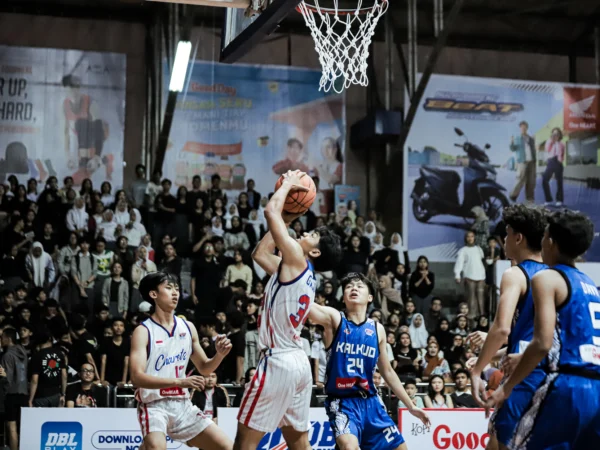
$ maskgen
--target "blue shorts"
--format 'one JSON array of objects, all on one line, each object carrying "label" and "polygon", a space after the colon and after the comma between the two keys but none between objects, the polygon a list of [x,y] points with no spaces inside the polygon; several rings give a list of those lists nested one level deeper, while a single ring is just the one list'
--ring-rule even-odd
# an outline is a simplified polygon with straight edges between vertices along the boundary
[{"label": "blue shorts", "polygon": [[501,408],[497,410],[490,420],[490,434],[494,434],[499,442],[507,446],[512,439],[518,424],[524,414],[530,406],[535,393],[545,379],[547,374],[542,369],[535,369],[525,380],[514,388],[510,396],[504,403]]},{"label": "blue shorts", "polygon": [[546,450],[585,450],[596,448],[600,440],[600,380],[587,378],[575,375],[554,373],[549,375],[534,397],[532,403],[518,424],[514,436],[509,445],[509,449]]},{"label": "blue shorts", "polygon": [[394,449],[404,443],[404,439],[388,413],[378,394],[364,398],[360,397],[341,398],[335,397],[328,397],[325,406],[331,425],[332,430],[336,438],[345,434],[351,434],[357,437],[361,450],[389,450]]}]

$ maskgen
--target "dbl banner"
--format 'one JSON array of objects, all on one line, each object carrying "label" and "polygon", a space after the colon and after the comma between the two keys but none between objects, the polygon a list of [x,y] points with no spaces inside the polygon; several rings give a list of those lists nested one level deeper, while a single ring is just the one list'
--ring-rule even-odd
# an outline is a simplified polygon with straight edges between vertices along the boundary
[{"label": "dbl banner", "polygon": [[[565,207],[587,213],[596,224],[600,223],[600,210],[597,206],[600,192],[600,87],[499,79],[433,75],[429,81],[406,143],[404,187],[404,242],[408,244],[411,261],[423,254],[433,261],[454,261],[459,248],[463,246],[465,232],[473,227],[476,219],[478,233],[487,227],[492,235],[501,217],[503,207],[516,201],[543,204],[554,210]],[[600,261],[600,241],[596,239],[585,257],[586,261]]]},{"label": "dbl banner", "polygon": [[123,185],[123,157],[126,69],[126,56],[122,54],[87,52],[69,50],[0,46],[0,183],[5,183],[10,175],[15,175],[21,184],[25,184],[30,177],[44,184],[50,176],[57,176],[61,185],[63,177],[72,176],[77,186],[86,178],[90,178],[98,190],[102,181],[109,180],[113,185],[113,189]]},{"label": "dbl banner", "polygon": [[[248,178],[256,182],[256,190],[265,196],[272,191],[279,176],[291,169],[299,169],[320,178],[320,190],[333,190],[333,186],[344,182],[344,160],[345,108],[343,95],[320,92],[315,88],[321,75],[320,71],[284,67],[217,64],[197,61],[192,65],[188,84],[178,99],[162,174],[178,185],[191,186],[193,176],[201,175],[203,188],[208,188],[214,173],[220,176],[222,189],[235,193],[245,189]],[[165,64],[165,93],[168,87],[169,73]]]},{"label": "dbl banner", "polygon": [[426,409],[432,424],[430,428],[424,427],[421,421],[413,416],[404,409],[399,409],[399,429],[403,436],[409,449],[430,450],[466,450],[485,449],[489,439],[488,428],[488,422],[483,409],[470,409],[461,408],[457,409]]}]

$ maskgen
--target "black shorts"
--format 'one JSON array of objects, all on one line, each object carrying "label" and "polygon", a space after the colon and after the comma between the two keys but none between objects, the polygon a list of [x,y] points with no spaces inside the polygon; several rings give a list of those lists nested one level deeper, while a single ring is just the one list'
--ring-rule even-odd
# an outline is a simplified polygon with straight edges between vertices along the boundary
[{"label": "black shorts", "polygon": [[5,418],[7,422],[19,422],[21,415],[21,408],[28,406],[29,399],[28,395],[24,394],[7,394],[5,397]]}]

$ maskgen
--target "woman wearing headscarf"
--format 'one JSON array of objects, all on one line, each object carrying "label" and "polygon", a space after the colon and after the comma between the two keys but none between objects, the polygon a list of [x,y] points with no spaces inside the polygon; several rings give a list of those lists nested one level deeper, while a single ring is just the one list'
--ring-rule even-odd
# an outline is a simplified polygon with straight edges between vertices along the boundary
[{"label": "woman wearing headscarf", "polygon": [[223,237],[225,230],[223,229],[221,217],[217,216],[214,216],[211,220],[211,225],[212,223],[211,230],[212,234],[215,236]]},{"label": "woman wearing headscarf", "polygon": [[400,313],[403,309],[403,303],[399,292],[392,287],[392,283],[390,277],[387,275],[379,275],[379,288],[377,294],[383,317],[382,318],[383,322],[385,323],[392,312],[400,310]]},{"label": "woman wearing headscarf", "polygon": [[225,229],[230,229],[232,226],[232,221],[233,217],[239,217],[237,206],[234,202],[227,207],[227,211],[223,217],[225,225]]},{"label": "woman wearing headscarf", "polygon": [[141,281],[148,273],[152,273],[157,271],[156,264],[147,258],[148,254],[145,246],[141,245],[137,250],[136,261],[132,267],[131,280],[133,289],[131,299],[131,312],[137,312],[139,305],[143,300],[139,291],[139,285]]},{"label": "woman wearing headscarf", "polygon": [[37,241],[33,243],[31,251],[26,258],[26,268],[31,282],[37,287],[46,288],[54,282],[55,278],[55,268],[51,256],[43,250],[43,247],[41,243]]},{"label": "woman wearing headscarf", "polygon": [[404,247],[402,238],[399,232],[394,232],[390,239],[390,248],[396,251],[398,255],[398,263],[406,266],[408,259],[408,253],[406,248]]},{"label": "woman wearing headscarf", "polygon": [[413,316],[409,330],[410,335],[413,348],[418,349],[422,349],[427,347],[427,343],[428,333],[424,321],[423,314],[418,313]]},{"label": "woman wearing headscarf", "polygon": [[82,196],[75,199],[74,206],[69,210],[67,214],[66,221],[67,228],[71,231],[76,232],[80,237],[88,232],[88,222],[89,216],[85,208],[85,202]]},{"label": "woman wearing headscarf", "polygon": [[225,255],[230,258],[234,258],[234,252],[237,250],[244,252],[250,248],[250,243],[248,237],[244,231],[243,231],[241,219],[237,216],[231,217],[231,224],[224,236],[225,248],[226,250]]},{"label": "woman wearing headscarf", "polygon": [[250,243],[250,247],[254,248],[259,240],[263,237],[266,232],[265,228],[261,220],[259,219],[257,211],[253,209],[250,211],[248,219],[244,229]]},{"label": "woman wearing headscarf", "polygon": [[369,221],[365,224],[364,229],[363,236],[369,239],[371,243],[372,244],[377,234],[377,230],[375,225],[373,221]]}]

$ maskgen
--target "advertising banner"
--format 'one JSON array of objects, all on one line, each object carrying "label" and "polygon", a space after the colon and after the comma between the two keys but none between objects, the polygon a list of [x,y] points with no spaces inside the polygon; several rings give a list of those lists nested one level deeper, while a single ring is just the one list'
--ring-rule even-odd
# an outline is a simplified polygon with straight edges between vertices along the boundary
[{"label": "advertising banner", "polygon": [[400,408],[399,413],[399,429],[403,436],[409,449],[430,450],[436,450],[485,449],[489,439],[488,428],[488,422],[483,409],[468,409],[464,408],[454,409],[426,409],[432,424],[428,429],[420,420],[408,413],[406,409]]},{"label": "advertising banner", "polygon": [[342,217],[346,217],[350,208],[354,213],[355,217],[361,214],[360,203],[360,187],[352,185],[336,185],[334,190],[335,194],[334,196],[335,202],[335,211],[338,216]]},{"label": "advertising banner", "polygon": [[[475,226],[479,232],[487,227],[492,235],[501,217],[503,207],[515,201],[545,204],[552,209],[566,207],[586,213],[597,225],[600,221],[600,210],[596,206],[600,197],[600,165],[598,156],[600,147],[600,87],[499,79],[433,75],[428,84],[406,143],[404,187],[404,238],[412,261],[425,254],[431,261],[454,261],[458,250],[463,246],[465,232]],[[586,261],[600,261],[600,242],[596,239],[585,256]]]},{"label": "advertising banner", "polygon": [[[335,185],[344,182],[345,103],[343,95],[320,92],[315,88],[321,75],[320,71],[286,67],[218,64],[211,62],[196,61],[192,66],[188,84],[178,98],[162,174],[178,185],[192,186],[192,176],[201,175],[203,188],[209,188],[212,175],[217,174],[221,177],[221,188],[234,195],[245,188],[249,178],[255,181],[257,191],[266,196],[272,191],[279,176],[290,169],[300,169],[320,179],[320,189],[332,192]],[[165,94],[170,76],[165,64]]]},{"label": "advertising banner", "polygon": [[76,185],[80,185],[83,179],[90,178],[98,190],[102,181],[109,180],[115,189],[123,185],[123,158],[126,70],[126,58],[125,54],[89,52],[70,50],[0,46],[0,183],[6,183],[9,175],[15,175],[23,185],[31,177],[44,184],[50,176],[57,176],[61,185],[63,177],[72,176]]},{"label": "advertising banner", "polygon": [[[136,409],[88,408],[23,408],[22,415],[20,450],[138,450],[142,442],[142,436],[137,418]],[[184,444],[167,438],[167,450],[182,450],[191,448]]]}]

